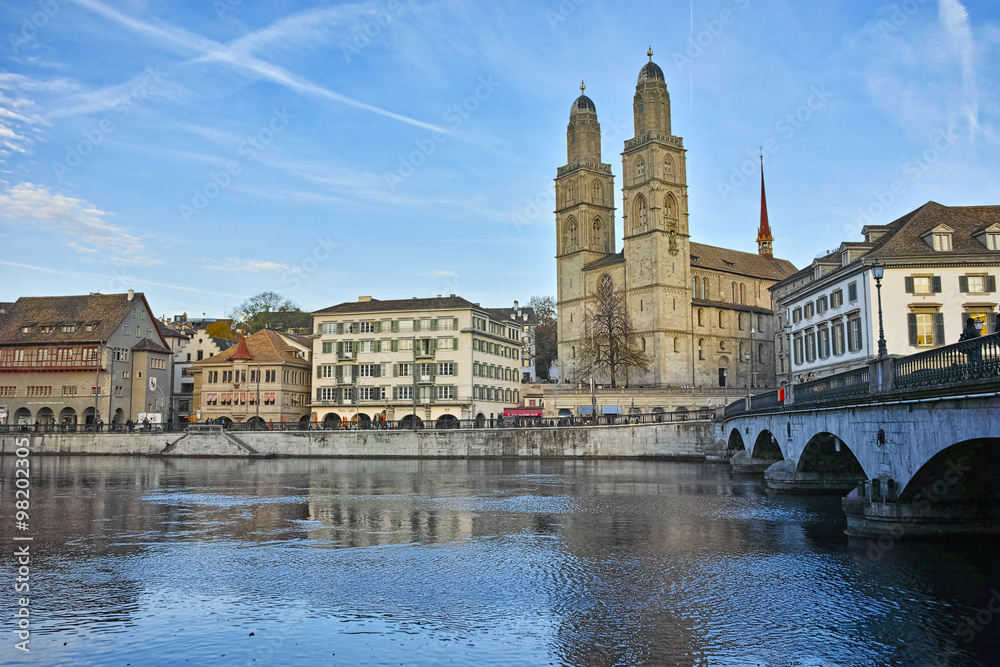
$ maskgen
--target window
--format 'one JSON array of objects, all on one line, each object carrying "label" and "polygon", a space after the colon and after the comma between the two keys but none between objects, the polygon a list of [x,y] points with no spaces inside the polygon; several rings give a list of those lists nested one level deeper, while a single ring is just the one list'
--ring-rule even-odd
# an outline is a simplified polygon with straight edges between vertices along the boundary
[{"label": "window", "polygon": [[636,231],[641,231],[646,229],[648,225],[646,200],[640,195],[635,199],[634,210],[635,219],[633,223]]},{"label": "window", "polygon": [[362,333],[373,333],[376,331],[375,322],[368,321],[370,322],[361,322],[359,325],[359,331]]},{"label": "window", "polygon": [[744,285],[740,283],[739,288],[739,303],[743,304],[744,302],[745,304],[744,297]]},{"label": "window", "polygon": [[447,376],[455,376],[455,367],[454,363],[446,362],[444,363],[438,363],[438,375]]},{"label": "window", "polygon": [[437,399],[442,400],[454,400],[456,397],[455,386],[436,386],[437,392]]},{"label": "window", "polygon": [[697,312],[697,320],[698,326],[703,326],[703,309],[699,308]]},{"label": "window", "polygon": [[397,390],[399,399],[409,400],[413,399],[413,386],[400,386],[396,388]]},{"label": "window", "polygon": [[838,356],[843,354],[845,350],[844,330],[844,326],[842,322],[834,323],[832,334],[832,342],[833,354]]},{"label": "window", "polygon": [[935,251],[952,251],[952,245],[951,234],[943,233],[936,233],[932,235],[932,246]]},{"label": "window", "polygon": [[66,333],[70,333],[75,331],[76,326],[72,324],[61,325],[61,332]]},{"label": "window", "polygon": [[718,320],[718,324],[720,328],[724,328],[724,312],[720,310]]},{"label": "window", "polygon": [[851,282],[848,286],[848,299],[850,303],[858,300],[857,292],[857,282]]},{"label": "window", "polygon": [[801,308],[795,308],[793,312],[792,320],[793,318],[793,323],[797,323],[801,321],[802,317],[802,312]]},{"label": "window", "polygon": [[272,383],[276,381],[276,369],[271,370],[267,370],[264,372],[265,376],[265,382]]},{"label": "window", "polygon": [[988,250],[1000,250],[1000,233],[986,233],[984,236],[984,243]]},{"label": "window", "polygon": [[847,331],[847,335],[848,351],[855,352],[862,350],[862,338],[861,321],[859,317],[853,317],[848,320]]},{"label": "window", "polygon": [[129,335],[129,325],[122,325],[122,331],[123,335]]},{"label": "window", "polygon": [[908,312],[908,321],[910,345],[918,347],[932,347],[944,344],[944,329],[943,314],[939,312],[928,311]]},{"label": "window", "polygon": [[816,300],[816,312],[821,315],[825,313],[828,308],[827,304],[828,300],[826,296],[823,296]]},{"label": "window", "polygon": [[163,358],[159,358],[151,357],[150,360],[150,368],[164,370],[166,367],[166,360]]},{"label": "window", "polygon": [[989,275],[968,275],[964,276],[959,276],[959,287],[961,292],[968,293],[988,293],[996,291],[995,280],[995,276]]},{"label": "window", "polygon": [[381,377],[381,364],[362,364],[358,366],[358,377]]},{"label": "window", "polygon": [[443,331],[447,331],[454,330],[455,326],[455,318],[447,318],[438,318],[438,330]]},{"label": "window", "polygon": [[204,351],[202,350],[197,350],[197,360],[203,360],[204,356]]},{"label": "window", "polygon": [[77,386],[62,386],[62,396],[77,396]]},{"label": "window", "polygon": [[398,330],[401,332],[414,332],[414,325],[413,320],[400,320],[399,323]]},{"label": "window", "polygon": [[380,387],[360,387],[358,390],[358,395],[360,400],[380,400],[384,399],[384,388]]},{"label": "window", "polygon": [[[323,379],[335,378],[335,370],[336,366],[330,365],[322,365],[318,367],[319,373],[319,377]],[[273,371],[269,371],[269,373],[273,373]]]},{"label": "window", "polygon": [[816,358],[816,335],[814,331],[808,331],[805,336],[805,353],[807,362],[813,362]]},{"label": "window", "polygon": [[814,303],[810,302],[804,305],[804,315],[806,319],[812,318],[814,315]]},{"label": "window", "polygon": [[825,327],[818,328],[818,355],[820,359],[827,359],[830,355],[830,333],[829,328]]},{"label": "window", "polygon": [[831,308],[837,308],[843,304],[843,291],[839,289],[833,292],[830,297],[830,304]]},{"label": "window", "polygon": [[636,182],[643,180],[645,175],[645,166],[643,158],[639,157],[636,161]]},{"label": "window", "polygon": [[705,358],[704,356],[703,347],[704,341],[703,339],[699,339],[698,344],[698,353],[699,359],[703,360]]},{"label": "window", "polygon": [[333,351],[333,341],[323,341],[322,344],[322,354],[331,354]]},{"label": "window", "polygon": [[925,276],[908,276],[904,278],[905,286],[905,292],[913,294],[935,294],[941,292],[941,276],[923,275]]}]

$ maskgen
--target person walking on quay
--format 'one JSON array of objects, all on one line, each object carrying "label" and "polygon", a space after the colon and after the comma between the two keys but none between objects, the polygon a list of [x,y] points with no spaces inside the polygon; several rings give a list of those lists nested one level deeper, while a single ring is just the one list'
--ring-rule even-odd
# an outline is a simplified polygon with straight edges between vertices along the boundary
[{"label": "person walking on quay", "polygon": [[126,423],[126,426],[129,433],[133,432],[134,428],[134,424],[132,421],[130,417],[129,417]]}]

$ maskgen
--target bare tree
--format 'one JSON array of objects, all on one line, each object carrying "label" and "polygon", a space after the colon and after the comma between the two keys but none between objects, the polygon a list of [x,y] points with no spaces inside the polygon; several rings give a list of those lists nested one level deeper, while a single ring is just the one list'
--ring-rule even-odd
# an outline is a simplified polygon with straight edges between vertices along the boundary
[{"label": "bare tree", "polygon": [[[273,291],[265,291],[249,298],[234,307],[230,315],[235,320],[243,322],[242,331],[248,334],[256,332],[272,324],[275,314],[284,313],[300,313],[300,307],[292,301]],[[278,326],[270,328],[284,328]]]},{"label": "bare tree", "polygon": [[612,387],[617,386],[617,380],[622,379],[627,383],[631,375],[648,371],[650,359],[641,348],[631,324],[626,305],[623,291],[614,289],[610,276],[603,276],[600,284],[591,298],[593,311],[587,313],[585,320],[585,339],[582,351],[583,370],[598,377],[610,377]]}]

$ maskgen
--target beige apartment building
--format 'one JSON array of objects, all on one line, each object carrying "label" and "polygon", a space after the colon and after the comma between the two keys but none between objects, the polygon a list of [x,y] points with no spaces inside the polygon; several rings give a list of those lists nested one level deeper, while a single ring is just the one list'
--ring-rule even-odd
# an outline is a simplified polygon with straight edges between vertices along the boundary
[{"label": "beige apartment building", "polygon": [[312,360],[312,338],[279,333],[266,329],[243,339],[237,344],[215,355],[192,364],[194,421],[209,421],[227,423],[246,423],[257,422],[262,425],[286,422],[306,422],[309,418]]},{"label": "beige apartment building", "polygon": [[325,423],[412,420],[414,414],[419,420],[488,419],[500,416],[505,408],[520,404],[521,328],[518,323],[455,295],[445,297],[380,300],[366,296],[314,312],[314,337],[318,339],[313,366],[312,419]]}]

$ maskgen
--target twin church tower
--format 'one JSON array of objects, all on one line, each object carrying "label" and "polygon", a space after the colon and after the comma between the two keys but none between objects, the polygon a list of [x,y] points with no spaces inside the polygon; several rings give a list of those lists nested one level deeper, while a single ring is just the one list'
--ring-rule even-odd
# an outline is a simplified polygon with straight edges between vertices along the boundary
[{"label": "twin church tower", "polygon": [[[634,137],[625,142],[622,157],[622,251],[616,250],[615,191],[611,165],[602,162],[600,125],[593,101],[583,93],[572,104],[567,132],[567,164],[559,168],[555,182],[558,333],[561,376],[571,381],[583,379],[581,366],[586,314],[594,310],[594,297],[600,285],[623,289],[633,328],[652,363],[648,373],[629,379],[632,385],[708,386],[762,384],[767,361],[773,379],[775,357],[771,300],[766,287],[796,271],[789,262],[772,258],[769,228],[757,235],[767,237],[757,255],[690,242],[685,150],[682,139],[671,132],[670,99],[662,69],[653,62],[651,49],[648,62],[640,70],[633,100]],[[756,383],[750,374],[750,353],[759,363]]]}]

